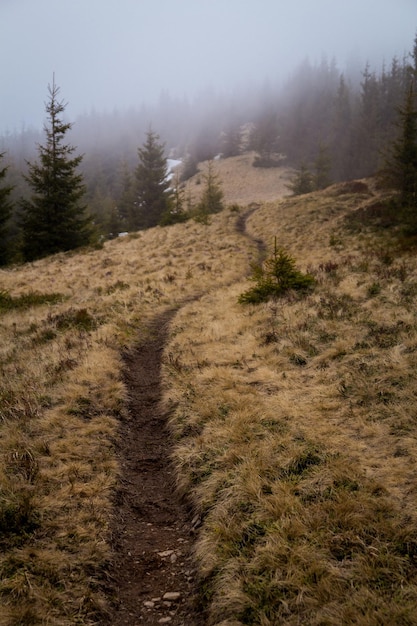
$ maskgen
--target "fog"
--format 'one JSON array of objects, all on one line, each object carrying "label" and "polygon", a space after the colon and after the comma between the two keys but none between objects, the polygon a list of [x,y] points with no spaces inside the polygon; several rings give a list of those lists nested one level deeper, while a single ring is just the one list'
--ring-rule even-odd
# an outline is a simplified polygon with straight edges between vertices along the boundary
[{"label": "fog", "polygon": [[0,132],[11,132],[29,127],[40,128],[45,117],[44,104],[47,99],[47,87],[54,73],[63,99],[68,102],[66,114],[72,119],[92,110],[107,111],[137,107],[157,101],[163,93],[191,100],[206,89],[225,91],[253,83],[283,81],[290,71],[306,58],[317,63],[321,57],[334,58],[341,69],[348,65],[362,67],[368,61],[377,71],[395,56],[400,58],[412,48],[417,28],[417,0],[204,0],[203,0],[0,0],[0,39],[1,71]]}]

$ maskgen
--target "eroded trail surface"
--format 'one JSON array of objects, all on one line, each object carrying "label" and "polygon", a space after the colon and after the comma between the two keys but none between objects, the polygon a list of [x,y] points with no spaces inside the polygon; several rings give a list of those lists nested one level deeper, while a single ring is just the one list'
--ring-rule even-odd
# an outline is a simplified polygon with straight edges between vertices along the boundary
[{"label": "eroded trail surface", "polygon": [[161,386],[161,358],[173,312],[168,312],[153,321],[143,342],[125,356],[125,380],[129,394],[129,417],[121,426],[119,457],[122,475],[116,503],[113,530],[114,568],[112,575],[115,585],[115,610],[108,623],[112,626],[126,626],[168,624],[175,626],[202,626],[206,622],[197,602],[196,575],[193,563],[192,546],[193,542],[191,514],[176,493],[174,471],[170,463],[171,440],[166,423],[167,418],[160,406]]}]

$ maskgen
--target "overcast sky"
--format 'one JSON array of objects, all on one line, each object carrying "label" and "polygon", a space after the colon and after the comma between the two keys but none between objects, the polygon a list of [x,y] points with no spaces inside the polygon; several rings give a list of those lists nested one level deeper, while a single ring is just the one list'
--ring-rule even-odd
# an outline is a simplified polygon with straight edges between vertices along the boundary
[{"label": "overcast sky", "polygon": [[401,57],[411,50],[417,29],[417,0],[0,0],[0,132],[20,130],[23,125],[41,127],[44,117],[44,104],[47,99],[47,86],[54,72],[63,99],[68,102],[67,113],[71,119],[94,108],[100,111],[125,108],[155,101],[164,89],[174,96],[191,96],[208,86],[220,89],[231,88],[245,81],[272,79],[282,76],[306,57],[315,63],[324,55],[337,58],[339,68],[343,69],[348,58],[357,58],[362,65],[368,60],[378,72],[384,58],[389,64],[393,56]]}]

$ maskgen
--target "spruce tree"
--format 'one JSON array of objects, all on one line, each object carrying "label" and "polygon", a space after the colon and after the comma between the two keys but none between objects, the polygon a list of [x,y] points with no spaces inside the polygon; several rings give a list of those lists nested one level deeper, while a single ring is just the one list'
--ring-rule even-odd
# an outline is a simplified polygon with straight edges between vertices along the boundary
[{"label": "spruce tree", "polygon": [[120,222],[120,227],[122,231],[133,230],[134,228],[133,224],[134,194],[134,183],[132,173],[127,162],[123,160],[120,165],[118,176],[119,183],[116,189],[117,210]]},{"label": "spruce tree", "polygon": [[170,188],[170,182],[167,177],[167,159],[164,154],[164,144],[160,143],[159,136],[150,129],[147,134],[145,143],[138,150],[139,162],[136,171],[135,208],[132,217],[132,228],[137,229],[149,228],[159,224],[163,216],[169,209],[172,192]]},{"label": "spruce tree", "polygon": [[185,222],[189,217],[184,209],[185,203],[185,193],[184,188],[181,183],[180,177],[178,172],[176,172],[172,180],[173,188],[171,201],[167,210],[161,217],[160,224],[164,226],[171,225],[177,223]]},{"label": "spruce tree", "polygon": [[375,73],[370,71],[369,65],[367,64],[363,73],[363,80],[361,83],[361,91],[359,111],[354,132],[355,149],[355,154],[354,159],[356,166],[353,166],[353,177],[357,177],[370,176],[374,175],[378,167],[378,158],[380,146],[380,138],[379,134],[380,128],[380,83],[377,78]]},{"label": "spruce tree", "polygon": [[184,160],[181,172],[180,180],[183,182],[189,179],[193,176],[198,173],[199,169],[198,168],[198,161],[196,156],[190,152],[188,152]]},{"label": "spruce tree", "polygon": [[[3,181],[6,176],[7,171],[7,167],[0,168],[0,265],[6,264],[8,259],[8,250],[7,248],[8,222],[11,216],[12,210],[12,205],[10,201],[9,196],[12,190],[11,186],[3,185]],[[0,153],[0,160],[4,158],[4,153]]]},{"label": "spruce tree", "polygon": [[315,189],[314,184],[313,176],[305,163],[302,163],[288,187],[292,192],[294,196],[306,194],[311,192]]},{"label": "spruce tree", "polygon": [[213,162],[209,160],[207,171],[204,175],[205,185],[201,199],[197,207],[197,214],[201,217],[206,217],[210,214],[217,213],[223,210],[224,206],[223,201],[223,192],[218,176],[215,172]]},{"label": "spruce tree", "polygon": [[331,162],[328,148],[324,144],[320,144],[318,153],[316,158],[314,162],[314,166],[313,185],[315,190],[319,190],[324,189],[330,185],[331,183],[330,173],[331,169]]},{"label": "spruce tree", "polygon": [[399,130],[399,136],[392,146],[391,155],[388,157],[386,167],[383,173],[385,180],[388,184],[399,192],[400,203],[407,216],[407,220],[412,222],[414,226],[417,226],[417,108],[413,85],[411,83],[403,106],[398,109],[399,120],[398,124]]},{"label": "spruce tree", "polygon": [[239,155],[241,150],[242,136],[241,127],[237,124],[230,124],[228,128],[222,133],[222,140],[221,145],[223,157],[226,158],[233,157]]},{"label": "spruce tree", "polygon": [[351,149],[352,139],[352,120],[354,116],[352,102],[352,95],[350,86],[346,82],[342,73],[339,80],[339,85],[334,99],[332,116],[331,121],[331,137],[330,154],[332,159],[333,165],[332,169],[337,180],[345,180],[349,178],[352,167],[352,160],[354,160],[354,156]]},{"label": "spruce tree", "polygon": [[38,146],[38,162],[28,164],[28,174],[25,178],[34,193],[29,200],[22,200],[23,253],[25,260],[32,260],[62,251],[74,249],[88,243],[91,236],[91,220],[85,214],[86,207],[81,203],[85,192],[82,175],[76,171],[82,160],[82,156],[72,156],[76,148],[63,142],[66,134],[73,125],[62,120],[66,105],[58,100],[59,90],[54,79],[52,85],[48,85],[49,99],[46,105],[47,121],[44,127],[47,143]]},{"label": "spruce tree", "polygon": [[261,117],[251,133],[251,147],[258,153],[255,157],[253,164],[254,167],[277,167],[281,162],[277,159],[278,147],[278,125],[277,112],[268,112],[262,117]]},{"label": "spruce tree", "polygon": [[414,39],[413,49],[410,55],[412,60],[412,63],[409,69],[410,70],[411,80],[414,86],[416,86],[417,84],[417,32]]}]

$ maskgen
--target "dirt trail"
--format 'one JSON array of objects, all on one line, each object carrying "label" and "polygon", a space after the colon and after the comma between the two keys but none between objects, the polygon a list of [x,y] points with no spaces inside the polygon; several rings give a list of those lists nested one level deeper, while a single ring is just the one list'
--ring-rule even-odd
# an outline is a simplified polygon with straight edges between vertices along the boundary
[{"label": "dirt trail", "polygon": [[[115,607],[108,626],[130,626],[168,624],[172,626],[203,626],[206,622],[198,596],[198,578],[193,557],[194,528],[191,512],[177,494],[175,487],[175,471],[169,462],[173,445],[167,425],[167,416],[161,408],[161,359],[169,331],[169,324],[176,311],[170,310],[155,318],[151,324],[141,343],[125,356],[125,381],[129,396],[129,418],[121,423],[119,455],[122,476],[116,499],[113,535],[114,568],[111,573],[114,583]],[[246,234],[246,220],[260,205],[252,205],[236,221],[236,230],[257,245],[260,255],[266,251],[263,243]]]},{"label": "dirt trail", "polygon": [[258,239],[249,234],[246,229],[246,223],[249,217],[257,210],[261,207],[261,204],[255,203],[251,203],[246,211],[239,216],[236,222],[236,231],[241,234],[245,236],[248,240],[252,241],[257,247],[260,261],[265,254],[267,249],[265,243],[260,239]]},{"label": "dirt trail", "polygon": [[167,417],[160,407],[161,387],[161,359],[170,321],[175,312],[169,311],[154,320],[142,343],[125,356],[125,380],[129,395],[129,418],[121,424],[119,457],[122,473],[121,483],[117,495],[113,533],[114,567],[112,574],[115,590],[115,609],[108,623],[112,626],[126,626],[168,624],[175,626],[202,626],[205,622],[203,613],[198,609],[196,575],[193,563],[192,546],[193,542],[191,516],[186,504],[176,495],[174,470],[169,462],[172,444],[166,423]]}]

